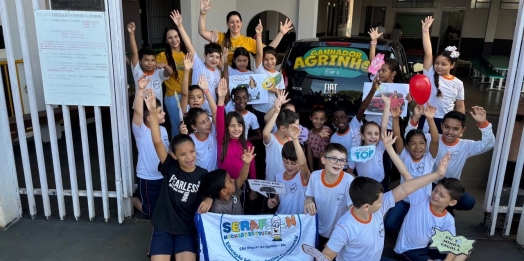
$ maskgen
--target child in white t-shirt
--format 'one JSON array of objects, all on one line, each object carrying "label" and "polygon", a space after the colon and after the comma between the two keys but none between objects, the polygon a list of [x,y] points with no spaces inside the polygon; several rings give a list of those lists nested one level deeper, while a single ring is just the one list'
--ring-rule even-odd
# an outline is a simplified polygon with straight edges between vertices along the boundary
[{"label": "child in white t-shirt", "polygon": [[[486,111],[481,107],[473,106],[470,114],[476,122],[482,134],[482,139],[478,141],[468,140],[460,138],[466,129],[465,127],[466,115],[457,111],[448,112],[444,117],[442,124],[442,134],[440,134],[438,139],[439,145],[438,153],[436,157],[437,162],[445,156],[447,152],[451,155],[448,169],[446,173],[446,177],[460,179],[463,168],[468,158],[481,154],[490,150],[495,146],[495,137],[492,130],[492,125],[486,119]],[[475,198],[466,191],[457,204],[448,210],[453,214],[452,210],[472,210],[476,202]],[[408,132],[416,126],[419,119],[415,114],[407,127],[405,132]]]},{"label": "child in white t-shirt", "polygon": [[[255,114],[247,110],[246,108],[248,101],[248,90],[244,87],[240,86],[235,88],[231,91],[231,99],[230,99],[233,109],[231,110],[226,107],[225,111],[228,113],[232,111],[237,111],[243,116],[246,128],[245,133],[246,139],[250,141],[261,140],[262,136],[259,125],[258,120]],[[248,131],[251,129],[254,134],[248,137]]]},{"label": "child in white t-shirt", "polygon": [[344,167],[347,162],[348,153],[343,145],[336,143],[330,143],[325,148],[323,157],[320,158],[326,169],[314,171],[311,175],[306,191],[306,199],[304,203],[304,212],[313,215],[318,214],[319,246],[319,250],[322,250],[330,237],[337,220],[346,212],[351,203],[348,192],[354,177],[344,171]]},{"label": "child in white t-shirt", "polygon": [[[149,82],[145,74],[138,81],[137,90],[134,101],[134,110],[132,122],[132,131],[135,138],[138,154],[138,160],[136,168],[137,176],[138,190],[133,199],[133,204],[137,210],[141,211],[147,219],[150,219],[156,206],[162,184],[163,175],[158,170],[159,160],[156,153],[151,134],[150,126],[150,114],[146,107],[145,111],[143,97],[148,96],[145,92]],[[157,116],[159,124],[165,123],[165,112],[163,112],[160,101],[157,99],[156,103],[158,112]],[[167,149],[169,142],[168,135],[166,129],[160,125],[160,136]]]},{"label": "child in white t-shirt", "polygon": [[356,156],[351,154],[350,159],[349,167],[347,171],[348,173],[352,174],[354,169],[356,169],[359,176],[362,176],[372,178],[383,184],[384,191],[389,191],[388,181],[383,178],[385,177],[383,163],[383,159],[385,147],[380,138],[381,137],[380,133],[384,133],[387,131],[389,115],[390,115],[390,98],[382,94],[382,99],[384,103],[384,111],[382,117],[382,126],[373,121],[369,121],[363,124],[361,128],[361,146],[376,145],[376,150],[372,158],[364,162],[356,162],[351,160]]},{"label": "child in white t-shirt", "polygon": [[[322,252],[327,259],[333,260],[336,256],[338,260],[360,260],[379,261],[383,252],[385,232],[383,222],[383,218],[387,211],[394,206],[394,204],[419,189],[444,176],[446,169],[449,155],[440,164],[436,172],[406,181],[387,193],[384,193],[382,185],[373,179],[365,177],[356,177],[351,184],[349,191],[349,195],[353,204],[350,208],[337,223],[326,247]],[[387,136],[383,134],[383,141],[390,156],[395,165],[402,172],[408,172],[400,159],[396,154],[392,146],[395,140],[390,132]]]},{"label": "child in white t-shirt", "polygon": [[[277,90],[281,89],[285,89],[285,84],[281,73],[275,70],[275,66],[277,65],[277,58],[276,60],[277,53],[275,48],[271,46],[264,46],[262,42],[262,36],[263,28],[260,22],[255,29],[257,34],[256,35],[257,55],[256,53],[255,72],[257,74],[265,74],[269,77],[263,81],[263,88],[269,91],[268,96],[268,102],[264,104],[254,104],[253,107],[258,117],[264,117],[264,114],[268,112],[272,107],[277,97]],[[259,120],[259,125],[264,126]]]},{"label": "child in white t-shirt", "polygon": [[[301,130],[299,137],[299,141],[303,146],[307,140],[309,134],[309,130],[301,125],[299,123],[300,132]],[[288,109],[294,112],[296,112],[296,108],[295,104],[290,101],[285,102],[287,103],[282,104],[281,109],[281,110]],[[267,123],[273,114],[274,112],[274,108],[271,108],[264,116],[264,121]],[[274,134],[277,130],[277,126],[275,125],[271,131]]]},{"label": "child in white t-shirt", "polygon": [[[161,108],[163,103],[162,83],[169,78],[173,71],[171,67],[164,63],[157,63],[155,53],[153,49],[149,47],[144,47],[138,50],[135,38],[135,30],[136,28],[134,23],[130,22],[127,26],[127,28],[129,35],[131,54],[131,65],[133,77],[135,82],[135,86],[138,86],[138,80],[145,74],[149,80],[148,87],[154,91],[155,95],[161,102]],[[138,93],[138,88],[136,90]]]},{"label": "child in white t-shirt", "polygon": [[275,197],[268,200],[268,206],[271,210],[278,205],[277,214],[302,214],[304,210],[304,202],[306,198],[305,193],[310,177],[310,173],[304,151],[298,140],[300,129],[297,125],[290,125],[290,133],[292,140],[285,143],[282,149],[281,155],[283,159],[285,170],[283,173],[276,173],[276,182],[284,184],[286,189],[286,194],[282,195],[275,195]]},{"label": "child in white t-shirt", "polygon": [[431,238],[435,233],[435,229],[442,231],[449,231],[452,235],[456,234],[454,217],[446,210],[447,207],[454,206],[464,193],[464,189],[460,181],[454,178],[445,178],[440,180],[432,191],[430,185],[416,191],[408,197],[411,205],[402,225],[394,250],[400,257],[402,261],[421,260],[464,260],[468,257],[464,255],[455,256],[453,253],[446,254],[442,254],[436,249],[429,249]]},{"label": "child in white t-shirt", "polygon": [[[198,84],[200,80],[200,75],[205,75],[209,86],[208,90],[215,104],[217,100],[216,91],[219,82],[221,78],[221,71],[217,67],[220,63],[222,52],[220,45],[213,43],[209,43],[204,46],[205,61],[202,61],[198,55],[194,55],[194,59],[192,79],[192,84]],[[209,103],[210,101],[208,97],[202,106],[202,108],[210,113],[211,109]]]},{"label": "child in white t-shirt", "polygon": [[[446,113],[455,110],[465,114],[464,93],[464,89],[463,82],[451,74],[451,70],[455,67],[460,54],[455,46],[450,46],[436,56],[433,62],[431,39],[429,31],[434,19],[429,15],[422,23],[422,37],[425,56],[424,54],[423,72],[430,80],[432,89],[428,102],[437,108],[435,119],[439,133],[442,133],[441,124],[443,118]],[[427,122],[421,121],[419,128],[423,127],[423,131],[427,133],[429,129]]]},{"label": "child in white t-shirt", "polygon": [[[414,110],[414,114],[417,118],[424,113],[430,126],[430,134],[426,134],[415,128],[406,133],[405,143],[401,137],[399,119],[401,112],[399,108],[391,111],[394,120],[393,133],[397,138],[395,145],[396,151],[407,168],[412,177],[418,177],[432,172],[438,151],[439,145],[438,141],[439,134],[433,119],[436,109],[428,104],[426,108],[420,105],[415,106]],[[403,220],[409,209],[409,197],[396,203],[394,208],[390,209],[384,220],[384,224],[386,231],[396,233],[400,230]],[[404,177],[401,175],[401,183],[404,182]],[[428,147],[427,141],[431,141]]]},{"label": "child in white t-shirt", "polygon": [[[223,54],[223,64],[228,66],[226,71],[225,69],[222,73],[227,72],[227,76],[228,77],[224,76],[227,80],[229,76],[242,75],[249,75],[255,73],[251,69],[251,63],[250,54],[245,47],[237,47],[233,54],[233,59],[232,66],[227,65],[227,62],[229,52],[225,54],[225,58]],[[225,107],[226,113],[235,110],[235,106],[232,98],[228,102]]]},{"label": "child in white t-shirt", "polygon": [[366,109],[370,103],[373,97],[373,93],[371,91],[363,101],[356,115],[349,122],[349,116],[344,108],[340,107],[337,107],[332,110],[332,122],[337,130],[331,137],[330,142],[342,144],[349,153],[352,147],[359,146],[360,142],[360,128],[362,125],[362,120]]},{"label": "child in white t-shirt", "polygon": [[[278,173],[283,173],[285,169],[281,155],[282,148],[285,142],[290,140],[290,125],[294,124],[298,125],[299,116],[297,113],[287,109],[280,111],[281,107],[282,101],[286,101],[287,93],[279,89],[278,93],[278,97],[274,102],[274,113],[263,130],[262,137],[263,135],[263,140],[266,150],[266,180],[271,181],[275,181],[276,179],[275,175]],[[278,129],[275,133],[271,133],[271,130],[276,121]]]}]

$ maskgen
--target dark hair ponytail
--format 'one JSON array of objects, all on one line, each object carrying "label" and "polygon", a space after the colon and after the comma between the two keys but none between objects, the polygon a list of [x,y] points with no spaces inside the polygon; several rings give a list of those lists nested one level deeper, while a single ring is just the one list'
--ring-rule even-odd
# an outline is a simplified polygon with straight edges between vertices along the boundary
[{"label": "dark hair ponytail", "polygon": [[174,79],[178,81],[178,74],[177,65],[173,57],[171,47],[167,41],[167,33],[172,30],[176,31],[179,37],[180,41],[180,51],[184,53],[184,54],[188,52],[185,45],[181,38],[180,33],[177,26],[176,25],[173,27],[166,27],[164,30],[163,38],[164,50],[165,54],[168,65],[172,68],[173,72],[173,75]]},{"label": "dark hair ponytail", "polygon": [[[232,45],[231,38],[231,33],[229,29],[228,29],[225,34],[223,42],[222,41],[221,46],[226,48],[231,49]],[[230,17],[235,15],[239,17],[240,21],[242,21],[242,18],[239,12],[235,11],[232,11],[228,13],[226,17],[226,23],[228,23],[230,18]]]},{"label": "dark hair ponytail", "polygon": [[192,108],[190,109],[189,109],[184,119],[184,121],[188,130],[188,133],[194,133],[196,130],[192,128],[193,125],[197,125],[197,119],[201,114],[205,114],[207,115],[206,111],[200,108]]},{"label": "dark hair ponytail", "polygon": [[434,75],[434,83],[437,90],[437,97],[442,97],[442,93],[440,89],[439,88],[439,76],[440,76],[435,70],[433,77]]},{"label": "dark hair ponytail", "polygon": [[391,72],[395,72],[395,75],[393,81],[395,83],[405,83],[403,79],[402,78],[402,74],[401,70],[400,65],[397,60],[388,57],[384,59],[384,64],[386,64]]}]

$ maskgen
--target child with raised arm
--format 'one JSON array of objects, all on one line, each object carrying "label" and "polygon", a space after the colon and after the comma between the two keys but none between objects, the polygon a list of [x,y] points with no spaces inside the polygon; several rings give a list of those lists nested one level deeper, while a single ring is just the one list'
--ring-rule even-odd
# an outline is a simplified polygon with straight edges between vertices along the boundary
[{"label": "child with raised arm", "polygon": [[[380,261],[383,250],[385,233],[383,223],[383,218],[387,211],[394,206],[395,203],[405,198],[412,193],[436,180],[440,179],[445,174],[449,157],[448,155],[441,162],[436,172],[412,179],[406,181],[389,192],[384,193],[382,185],[374,179],[363,177],[356,177],[351,184],[349,191],[349,195],[353,204],[347,212],[338,220],[327,246],[323,251],[324,256],[332,261],[337,256],[337,260],[359,260]],[[400,159],[396,154],[392,146],[395,140],[391,134],[382,136],[386,149],[395,165],[401,173],[408,174],[406,168]]]},{"label": "child with raised arm", "polygon": [[[146,88],[149,82],[144,74],[138,81],[137,91],[135,94],[133,119],[132,120],[132,131],[135,139],[138,152],[138,160],[136,168],[138,189],[133,198],[133,203],[134,207],[145,215],[146,219],[150,219],[154,212],[157,202],[162,184],[163,175],[158,170],[158,165],[159,161],[152,140],[150,127],[151,123],[149,110],[144,110],[144,103],[143,96],[147,94]],[[162,109],[160,101],[156,100],[158,121],[161,125],[165,120],[165,114]],[[159,126],[161,139],[167,149],[169,140],[166,129],[162,126]]]},{"label": "child with raised arm", "polygon": [[[451,155],[448,168],[445,177],[460,179],[462,171],[467,159],[473,156],[481,154],[490,150],[495,146],[495,137],[492,130],[492,125],[486,119],[486,111],[481,107],[473,106],[470,114],[476,122],[482,134],[482,139],[478,141],[469,140],[460,138],[466,129],[465,125],[466,115],[458,111],[451,111],[445,114],[442,123],[442,134],[440,134],[438,140],[439,144],[436,159],[438,161],[443,158],[446,153],[450,153]],[[472,210],[476,202],[475,198],[466,191],[457,204],[448,210],[453,214],[452,210]],[[406,134],[418,125],[419,117],[414,115],[406,129]]]},{"label": "child with raised arm", "polygon": [[348,193],[351,184],[354,179],[352,175],[344,172],[344,167],[347,163],[348,153],[346,149],[343,145],[336,143],[331,143],[326,146],[321,160],[325,167],[325,169],[312,172],[309,181],[306,191],[306,199],[304,203],[304,212],[313,215],[318,214],[319,250],[322,250],[330,237],[337,220],[344,215],[351,204],[351,200]]},{"label": "child with raised arm", "polygon": [[[262,135],[263,135],[263,140],[266,150],[266,180],[271,181],[276,181],[276,174],[285,172],[285,169],[281,155],[283,145],[290,140],[290,126],[293,124],[298,124],[299,115],[297,113],[287,109],[280,111],[281,107],[281,104],[287,102],[287,93],[282,90],[278,90],[278,97],[274,102],[274,113],[264,128]],[[276,122],[278,128],[275,133],[271,133],[271,130]]]},{"label": "child with raised arm", "polygon": [[390,115],[390,106],[391,102],[390,98],[382,94],[382,100],[384,104],[382,119],[382,125],[381,126],[377,123],[373,121],[368,121],[361,126],[361,146],[375,145],[376,147],[375,152],[373,157],[365,162],[360,162],[350,161],[347,172],[352,174],[355,168],[359,176],[363,176],[372,178],[379,182],[383,185],[385,191],[389,191],[389,187],[388,182],[385,178],[384,166],[383,165],[383,160],[385,148],[383,143],[380,137],[380,133],[384,133],[387,131],[388,123],[388,119]]},{"label": "child with raised arm", "polygon": [[[460,54],[455,46],[450,46],[436,56],[435,60],[433,60],[430,31],[430,28],[433,22],[433,17],[429,16],[422,22],[422,36],[424,52],[423,74],[427,76],[430,80],[432,88],[430,96],[429,103],[436,107],[437,110],[434,119],[438,129],[439,133],[442,133],[441,126],[442,121],[445,114],[454,110],[465,114],[464,95],[464,89],[463,82],[451,74],[451,70],[455,67]],[[427,133],[429,129],[429,125],[423,119],[417,127]]]},{"label": "child with raised arm", "polygon": [[[395,144],[396,152],[407,168],[412,177],[418,177],[433,172],[433,167],[435,163],[439,145],[439,134],[433,119],[436,109],[428,104],[425,109],[421,104],[414,107],[414,115],[418,118],[424,112],[430,126],[430,134],[426,134],[416,128],[411,130],[406,134],[405,143],[400,135],[400,126],[399,119],[401,112],[399,107],[391,111],[394,120],[393,127],[393,133],[397,138]],[[388,211],[384,221],[384,226],[386,231],[396,233],[401,229],[402,222],[410,207],[409,197],[396,203],[394,207]],[[401,184],[407,178],[401,176]],[[430,141],[429,146],[426,145]]]},{"label": "child with raised arm", "polygon": [[240,200],[241,196],[244,192],[245,182],[247,179],[251,163],[256,154],[254,154],[254,147],[249,147],[248,149],[243,151],[241,160],[243,161],[242,169],[240,171],[240,175],[235,179],[231,177],[230,173],[223,169],[218,169],[211,172],[206,177],[202,185],[204,191],[211,196],[214,200],[209,212],[222,214],[243,215],[244,213],[242,205]]},{"label": "child with raised arm", "polygon": [[196,227],[194,221],[195,212],[204,213],[211,207],[212,199],[208,198],[202,201],[202,197],[199,191],[200,184],[208,173],[208,171],[196,165],[196,151],[194,141],[187,135],[181,134],[174,137],[170,143],[169,154],[161,137],[158,121],[156,99],[153,91],[149,89],[145,99],[150,115],[150,127],[154,146],[160,163],[158,168],[163,177],[163,182],[155,211],[151,220],[154,229],[152,235],[148,254],[153,261],[160,260],[170,260],[171,256],[175,256],[176,261],[196,261],[197,246]]},{"label": "child with raised arm", "polygon": [[135,79],[135,86],[138,86],[138,80],[145,74],[150,79],[147,87],[153,89],[157,98],[163,103],[162,83],[167,80],[173,72],[173,69],[168,65],[164,63],[157,63],[155,53],[153,49],[149,47],[142,47],[139,52],[135,38],[135,30],[136,28],[134,23],[130,22],[127,26],[129,37],[131,53],[131,65],[134,81]]},{"label": "child with raised arm", "polygon": [[268,200],[268,207],[271,209],[278,206],[276,213],[279,214],[301,214],[304,210],[304,202],[306,198],[305,193],[310,177],[310,171],[307,165],[307,161],[302,147],[298,139],[300,132],[300,128],[296,124],[290,125],[290,135],[292,140],[285,143],[282,149],[282,155],[285,171],[276,175],[276,181],[285,185],[286,190],[286,194],[282,195],[275,195],[275,197]]}]

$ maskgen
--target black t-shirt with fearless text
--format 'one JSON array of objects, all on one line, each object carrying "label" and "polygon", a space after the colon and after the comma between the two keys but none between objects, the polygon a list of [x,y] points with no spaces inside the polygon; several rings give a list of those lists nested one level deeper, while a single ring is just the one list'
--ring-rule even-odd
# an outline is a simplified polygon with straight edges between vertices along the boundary
[{"label": "black t-shirt with fearless text", "polygon": [[155,210],[151,220],[152,225],[156,228],[167,233],[174,234],[192,234],[196,233],[196,227],[194,221],[194,216],[202,200],[202,196],[198,193],[200,184],[204,177],[208,174],[207,170],[197,166],[193,172],[189,173],[185,172],[179,168],[178,164],[169,154],[164,162],[159,164],[159,170],[164,177],[163,183]]}]

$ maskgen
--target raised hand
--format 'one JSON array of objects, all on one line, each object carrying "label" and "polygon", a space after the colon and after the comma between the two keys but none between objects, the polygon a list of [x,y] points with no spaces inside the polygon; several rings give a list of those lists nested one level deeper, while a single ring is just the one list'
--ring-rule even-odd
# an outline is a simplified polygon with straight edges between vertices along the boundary
[{"label": "raised hand", "polygon": [[138,89],[140,90],[144,90],[148,85],[150,81],[150,78],[149,80],[145,74],[143,75],[142,75],[138,81]]},{"label": "raised hand", "polygon": [[396,118],[400,117],[400,116],[402,112],[401,108],[400,107],[396,107],[391,109],[390,108],[391,117]]},{"label": "raised hand", "polygon": [[292,139],[293,140],[298,140],[299,136],[300,136],[301,130],[299,126],[295,124],[290,124],[289,127],[290,136]]},{"label": "raised hand", "polygon": [[257,155],[254,152],[254,146],[251,146],[250,148],[249,146],[247,150],[244,150],[244,152],[242,156],[242,159],[245,164],[250,164],[255,157]]},{"label": "raised hand", "polygon": [[446,154],[440,162],[436,171],[442,179],[445,175],[450,158],[450,152],[447,152]]},{"label": "raised hand", "polygon": [[423,114],[424,110],[424,107],[422,105],[418,104],[414,107],[414,116],[418,116],[419,117]]},{"label": "raised hand", "polygon": [[289,99],[287,99],[288,93],[284,90],[278,90],[277,93],[277,100],[281,102],[280,103],[281,105],[285,104],[291,100]]},{"label": "raised hand", "polygon": [[284,35],[288,33],[291,29],[293,29],[292,25],[293,25],[292,21],[289,19],[287,17],[285,23],[280,22],[280,33],[284,34]]},{"label": "raised hand", "polygon": [[471,115],[477,123],[482,124],[486,122],[486,112],[483,107],[475,106],[473,106],[471,111],[470,112]]},{"label": "raised hand", "polygon": [[226,97],[228,91],[227,82],[225,78],[222,78],[219,82],[217,90],[218,97]]},{"label": "raised hand", "polygon": [[383,101],[385,105],[391,104],[391,99],[383,93],[381,93],[382,101]]},{"label": "raised hand", "polygon": [[194,61],[193,59],[194,57],[192,53],[187,53],[184,58],[184,69],[186,70],[190,70],[193,66]]},{"label": "raised hand", "polygon": [[216,43],[218,42],[218,31],[219,30],[215,29],[211,31],[211,42]]},{"label": "raised hand", "polygon": [[156,63],[156,67],[157,69],[161,69],[165,68],[166,64],[164,63],[158,62],[160,63]]},{"label": "raised hand", "polygon": [[151,111],[156,110],[156,98],[152,89],[150,88],[145,90],[144,89],[144,93],[143,98],[146,104],[148,110]]},{"label": "raised hand", "polygon": [[255,29],[256,33],[256,34],[260,34],[261,35],[263,31],[263,27],[260,19],[259,18],[259,22]]},{"label": "raised hand", "polygon": [[206,14],[211,8],[212,4],[210,0],[201,0],[200,11],[201,14]]},{"label": "raised hand", "polygon": [[229,52],[229,48],[225,47],[223,47],[222,54],[222,61],[225,67],[226,65],[227,67],[228,62]]},{"label": "raised hand", "polygon": [[421,21],[422,25],[422,29],[425,30],[429,30],[434,20],[435,19],[431,16],[426,17],[424,20]]},{"label": "raised hand", "polygon": [[368,32],[368,33],[370,36],[371,40],[376,40],[384,33],[378,33],[378,27],[376,28],[371,28]]},{"label": "raised hand", "polygon": [[376,91],[379,90],[381,82],[380,81],[379,77],[375,77],[374,81],[373,82],[372,88]]},{"label": "raised hand", "polygon": [[187,136],[188,132],[188,131],[187,127],[183,121],[180,125],[180,126],[179,130],[181,134],[186,134]]},{"label": "raised hand", "polygon": [[430,119],[434,118],[434,116],[436,112],[436,107],[430,106],[432,105],[427,104],[426,108],[424,110],[424,114],[426,118]]},{"label": "raised hand", "polygon": [[182,17],[179,11],[177,10],[175,10],[171,12],[170,16],[176,26],[179,27],[182,25]]},{"label": "raised hand", "polygon": [[205,94],[209,89],[207,78],[208,77],[204,74],[200,74],[202,75],[199,75],[198,84],[199,86],[203,91]]},{"label": "raised hand", "polygon": [[136,29],[134,22],[130,22],[129,24],[128,22],[127,29],[129,33],[134,33]]},{"label": "raised hand", "polygon": [[381,135],[383,144],[387,147],[392,147],[395,142],[397,138],[398,137],[393,137],[393,133],[391,132],[386,133],[388,134],[382,133]]}]

